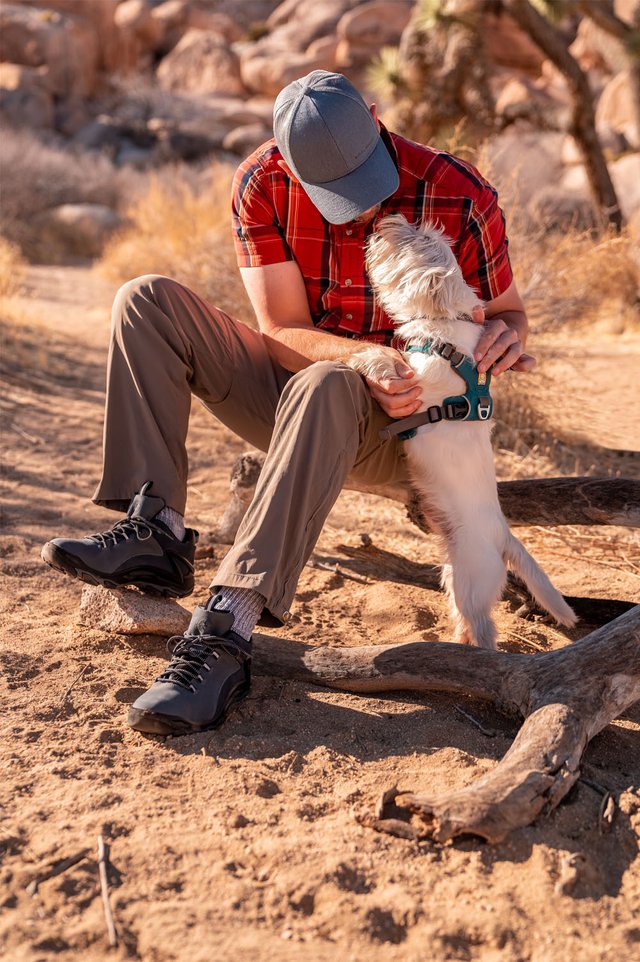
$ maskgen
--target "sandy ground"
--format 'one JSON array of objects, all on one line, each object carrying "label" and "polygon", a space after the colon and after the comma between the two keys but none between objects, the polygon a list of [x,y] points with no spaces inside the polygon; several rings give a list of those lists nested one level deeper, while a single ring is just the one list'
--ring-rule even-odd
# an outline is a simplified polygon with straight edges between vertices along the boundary
[{"label": "sandy ground", "polygon": [[[640,829],[640,705],[593,738],[586,754],[582,780],[553,814],[494,846],[469,837],[444,846],[389,837],[361,828],[352,813],[394,783],[434,792],[467,785],[494,767],[517,731],[517,722],[479,703],[444,695],[363,697],[257,676],[251,695],[218,731],[172,739],[147,738],[125,727],[126,709],[165,663],[164,638],[109,635],[77,626],[81,585],[49,571],[39,560],[41,542],[60,534],[87,534],[108,526],[113,516],[87,501],[99,473],[105,349],[111,288],[83,269],[31,270],[21,324],[13,323],[3,351],[4,469],[1,624],[3,673],[1,779],[0,951],[13,962],[139,958],[149,962],[227,960],[357,960],[555,962],[577,956],[586,962],[640,958],[638,833]],[[294,621],[282,635],[315,645],[387,644],[404,640],[448,640],[448,628],[441,594],[403,581],[404,567],[435,560],[435,546],[408,523],[401,508],[376,498],[343,493],[325,527],[315,555],[368,575],[366,584],[307,567],[299,585]],[[547,361],[537,383],[565,437],[572,432],[611,467],[606,448],[640,448],[640,440],[626,429],[625,400],[637,395],[640,339],[608,340],[597,347],[567,338],[539,346]],[[521,530],[520,535],[567,594],[630,601],[640,595],[640,548],[630,530],[567,528]],[[189,522],[206,534],[226,500],[229,470],[244,447],[195,405],[190,436]],[[502,649],[530,653],[557,648],[589,632],[587,624],[568,634],[540,622],[524,621],[504,602],[498,612]],[[96,839],[101,833],[110,845],[109,884],[119,946],[109,951],[99,887]],[[583,853],[590,868],[571,894],[557,890],[569,857]],[[610,832],[600,832],[601,787],[615,793],[616,811]],[[87,856],[31,891],[26,888],[51,865],[85,851]],[[368,533],[382,553],[368,565],[348,555]],[[499,456],[500,471],[523,474],[525,457]],[[205,596],[213,559],[200,563],[196,597]],[[626,458],[624,473],[637,475],[637,461]],[[572,405],[557,405],[558,396],[573,398]]]}]

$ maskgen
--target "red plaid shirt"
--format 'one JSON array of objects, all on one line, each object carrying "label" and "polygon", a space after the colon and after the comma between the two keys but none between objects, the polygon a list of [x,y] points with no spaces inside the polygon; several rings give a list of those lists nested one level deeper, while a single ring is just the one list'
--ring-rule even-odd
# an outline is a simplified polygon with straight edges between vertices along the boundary
[{"label": "red plaid shirt", "polygon": [[401,182],[396,192],[384,202],[377,216],[366,225],[333,225],[324,220],[297,180],[292,180],[278,164],[282,157],[273,139],[260,147],[239,166],[234,179],[232,203],[233,231],[239,266],[254,267],[295,260],[303,274],[313,325],[333,334],[390,344],[394,336],[393,322],[375,301],[365,268],[364,254],[365,242],[380,218],[399,211],[412,223],[429,221],[439,225],[453,242],[453,250],[468,284],[487,302],[505,291],[512,281],[504,217],[498,205],[496,192],[481,176],[474,167],[449,154],[407,140],[382,128],[382,135],[398,169]]}]

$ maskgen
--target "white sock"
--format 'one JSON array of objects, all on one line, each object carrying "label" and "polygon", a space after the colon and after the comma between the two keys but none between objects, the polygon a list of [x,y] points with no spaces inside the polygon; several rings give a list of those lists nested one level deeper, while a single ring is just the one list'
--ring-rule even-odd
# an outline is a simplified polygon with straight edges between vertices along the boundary
[{"label": "white sock", "polygon": [[169,528],[179,542],[184,540],[185,533],[184,516],[170,507],[166,506],[156,515],[156,518]]},{"label": "white sock", "polygon": [[234,614],[234,621],[232,629],[245,639],[249,640],[264,607],[265,597],[258,592],[250,589],[221,586],[215,589],[216,593],[208,605],[212,610],[224,610]]}]

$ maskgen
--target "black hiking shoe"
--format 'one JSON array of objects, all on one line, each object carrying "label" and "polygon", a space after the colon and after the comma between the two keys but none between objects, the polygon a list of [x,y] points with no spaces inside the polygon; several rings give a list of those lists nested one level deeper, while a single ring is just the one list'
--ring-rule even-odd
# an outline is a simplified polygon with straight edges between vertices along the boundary
[{"label": "black hiking shoe", "polygon": [[165,524],[157,520],[157,515],[165,506],[164,499],[147,494],[152,482],[147,482],[131,501],[126,517],[119,521],[108,531],[78,540],[56,538],[43,546],[41,558],[52,567],[87,583],[112,588],[134,585],[146,593],[171,597],[183,597],[193,592],[195,547],[199,533],[186,528],[185,540],[179,541]]},{"label": "black hiking shoe", "polygon": [[211,729],[222,723],[231,708],[249,692],[250,684],[251,643],[231,630],[234,620],[233,613],[221,610],[210,610],[216,600],[214,596],[205,607],[197,606],[186,634],[170,638],[167,645],[172,657],[167,669],[159,676],[151,687],[133,703],[128,714],[128,724],[136,730],[150,734],[177,735]]}]

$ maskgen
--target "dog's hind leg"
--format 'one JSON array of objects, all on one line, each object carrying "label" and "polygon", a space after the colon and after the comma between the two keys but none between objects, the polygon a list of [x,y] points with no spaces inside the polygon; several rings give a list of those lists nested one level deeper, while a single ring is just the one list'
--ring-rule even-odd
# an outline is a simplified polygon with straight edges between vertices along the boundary
[{"label": "dog's hind leg", "polygon": [[496,649],[496,628],[490,612],[501,596],[506,580],[506,571],[504,563],[499,553],[492,544],[472,544],[470,538],[465,538],[463,532],[458,530],[454,539],[447,546],[448,563],[443,568],[442,582],[448,596],[454,628],[454,638],[456,642],[491,649]]}]

